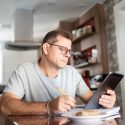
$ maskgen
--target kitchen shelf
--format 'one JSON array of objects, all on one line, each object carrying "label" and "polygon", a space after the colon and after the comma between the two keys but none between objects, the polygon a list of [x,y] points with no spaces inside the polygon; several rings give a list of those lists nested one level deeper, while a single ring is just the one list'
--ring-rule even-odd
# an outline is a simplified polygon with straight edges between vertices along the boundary
[{"label": "kitchen shelf", "polygon": [[90,32],[92,33],[88,33],[84,34],[77,38],[73,40],[73,43],[80,42],[82,40],[87,38],[88,37],[93,36],[91,35],[95,34],[95,32]]},{"label": "kitchen shelf", "polygon": [[73,66],[76,68],[80,68],[87,67],[99,64],[97,63],[93,63],[86,62],[76,65]]}]

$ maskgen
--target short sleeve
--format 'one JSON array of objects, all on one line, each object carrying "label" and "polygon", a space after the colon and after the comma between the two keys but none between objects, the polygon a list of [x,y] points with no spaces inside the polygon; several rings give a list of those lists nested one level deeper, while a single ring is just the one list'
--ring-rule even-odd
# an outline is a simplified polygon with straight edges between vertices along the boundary
[{"label": "short sleeve", "polygon": [[87,93],[85,92],[89,90],[89,89],[85,82],[79,73],[78,74],[78,82],[77,86],[76,95],[81,96],[85,95],[83,94],[85,93]]},{"label": "short sleeve", "polygon": [[24,84],[26,81],[26,74],[25,70],[22,66],[18,66],[13,72],[9,80],[8,81],[8,82],[4,90],[4,92],[9,92],[14,94],[20,98],[23,98],[25,94],[24,85]]}]

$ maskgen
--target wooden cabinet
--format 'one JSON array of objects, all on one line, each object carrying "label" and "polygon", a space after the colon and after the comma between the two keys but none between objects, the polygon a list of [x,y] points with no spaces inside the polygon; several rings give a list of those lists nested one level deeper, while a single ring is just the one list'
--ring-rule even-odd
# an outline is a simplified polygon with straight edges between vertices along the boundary
[{"label": "wooden cabinet", "polygon": [[[60,21],[60,29],[70,31],[73,35],[74,41],[73,39],[72,46],[72,47],[74,51],[82,53],[81,57],[78,57],[75,61],[73,56],[70,60],[70,63],[81,71],[84,70],[89,70],[91,76],[98,74],[105,74],[109,72],[108,67],[107,49],[106,32],[106,27],[105,22],[106,24],[104,10],[103,5],[99,4],[97,4],[94,6],[81,16],[75,19],[66,20]],[[96,60],[93,59],[93,52],[95,51]],[[80,58],[81,60],[81,62],[77,64],[75,64],[79,59]],[[86,58],[85,55],[87,56],[87,52],[88,54],[88,59],[84,59]]]}]

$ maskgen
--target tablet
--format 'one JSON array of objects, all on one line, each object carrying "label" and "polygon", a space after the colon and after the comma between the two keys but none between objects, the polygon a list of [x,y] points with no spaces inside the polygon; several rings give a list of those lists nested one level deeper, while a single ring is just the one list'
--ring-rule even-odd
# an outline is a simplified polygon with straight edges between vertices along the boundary
[{"label": "tablet", "polygon": [[108,75],[100,85],[97,90],[93,95],[91,99],[89,101],[85,106],[84,109],[96,109],[101,108],[101,105],[97,102],[99,102],[99,97],[100,99],[101,95],[106,94],[106,91],[109,89],[114,90],[118,84],[119,84],[121,80],[124,76],[123,74],[115,73],[111,73],[113,72],[109,73]]}]

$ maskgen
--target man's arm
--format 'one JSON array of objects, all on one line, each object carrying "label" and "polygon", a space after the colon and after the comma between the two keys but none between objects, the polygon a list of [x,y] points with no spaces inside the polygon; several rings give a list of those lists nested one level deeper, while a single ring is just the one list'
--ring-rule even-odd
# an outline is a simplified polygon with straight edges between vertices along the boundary
[{"label": "man's arm", "polygon": [[[102,95],[99,100],[99,104],[106,108],[112,108],[114,105],[116,101],[116,95],[114,91],[112,90],[107,90],[107,94],[106,95]],[[90,90],[88,90],[82,97],[82,99],[86,102],[88,102],[92,96],[93,94],[94,93]]]},{"label": "man's arm", "polygon": [[72,97],[64,95],[62,96],[57,97],[57,98],[52,101],[48,102],[28,102],[23,101],[17,96],[11,93],[7,92],[2,95],[1,105],[1,109],[4,114],[9,115],[38,115],[47,114],[48,111],[47,107],[47,103],[48,103],[49,112],[50,110],[52,113],[61,112],[65,112],[69,110],[73,107],[74,107],[76,102],[75,101]]},{"label": "man's arm", "polygon": [[43,103],[39,102],[35,103],[31,103],[20,100],[21,99],[17,96],[11,93],[10,93],[6,92],[8,93],[3,93],[1,100],[1,109],[4,114],[9,115],[39,115],[47,113],[47,111],[46,104],[48,103]]},{"label": "man's arm", "polygon": [[81,97],[84,102],[87,103],[93,95],[93,92],[89,89],[85,92],[87,93],[83,93],[85,94]]}]

